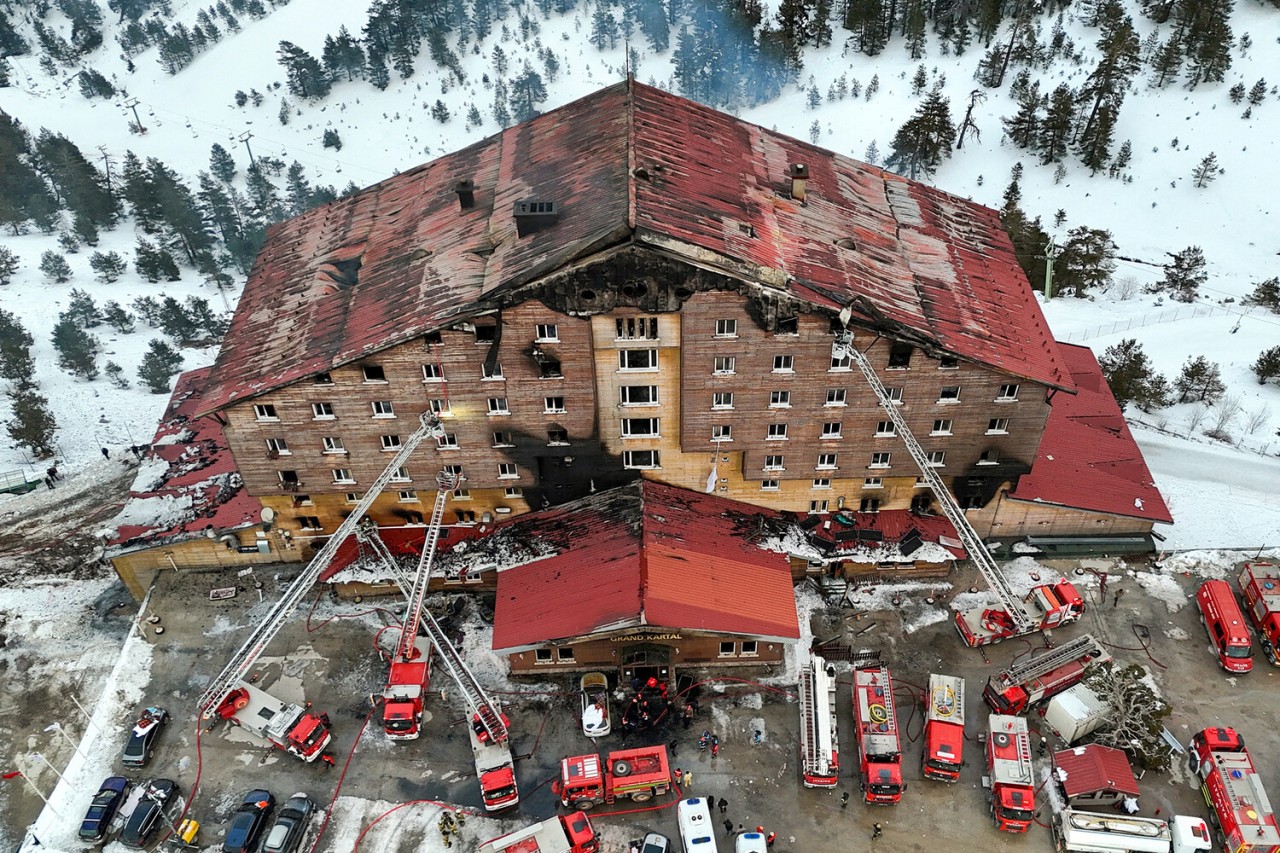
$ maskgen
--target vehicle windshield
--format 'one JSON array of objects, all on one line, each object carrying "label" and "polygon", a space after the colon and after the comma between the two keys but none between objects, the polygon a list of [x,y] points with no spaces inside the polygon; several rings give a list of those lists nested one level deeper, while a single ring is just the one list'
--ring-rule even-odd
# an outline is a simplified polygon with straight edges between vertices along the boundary
[{"label": "vehicle windshield", "polygon": [[1002,808],[1001,813],[1007,819],[1013,821],[1024,821],[1028,822],[1032,820],[1034,816],[1033,812],[1029,810]]},{"label": "vehicle windshield", "polygon": [[410,719],[388,719],[384,721],[384,726],[387,731],[407,731],[413,728],[413,721]]},{"label": "vehicle windshield", "polygon": [[869,786],[871,793],[883,795],[892,795],[899,792],[900,786],[895,784],[873,784]]},{"label": "vehicle windshield", "polygon": [[498,801],[506,798],[516,793],[516,787],[514,783],[513,784],[504,786],[491,791],[485,792],[484,796],[487,801],[492,802]]},{"label": "vehicle windshield", "polygon": [[325,727],[317,723],[307,736],[300,744],[304,751],[314,746],[319,743],[326,733]]},{"label": "vehicle windshield", "polygon": [[929,759],[926,763],[928,767],[938,770],[953,772],[958,769],[958,764],[934,759]]},{"label": "vehicle windshield", "polygon": [[1252,657],[1252,646],[1227,646],[1225,649],[1225,656],[1229,658],[1234,658],[1239,659]]}]

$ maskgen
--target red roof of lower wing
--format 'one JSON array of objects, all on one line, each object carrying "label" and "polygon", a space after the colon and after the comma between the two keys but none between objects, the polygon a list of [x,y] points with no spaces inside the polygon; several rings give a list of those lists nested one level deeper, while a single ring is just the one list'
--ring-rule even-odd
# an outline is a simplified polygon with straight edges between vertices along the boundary
[{"label": "red roof of lower wing", "polygon": [[1090,745],[1061,751],[1054,754],[1054,763],[1067,773],[1062,787],[1068,797],[1099,791],[1117,791],[1135,797],[1141,794],[1126,754],[1120,750],[1095,744]]},{"label": "red roof of lower wing", "polygon": [[1009,497],[1016,500],[1048,503],[1076,509],[1151,520],[1155,522],[1172,523],[1172,516],[1153,480],[1137,444],[1090,348],[1060,343],[1060,348],[1078,390],[1075,395],[1055,394],[1037,455],[1030,472],[1022,476]]}]

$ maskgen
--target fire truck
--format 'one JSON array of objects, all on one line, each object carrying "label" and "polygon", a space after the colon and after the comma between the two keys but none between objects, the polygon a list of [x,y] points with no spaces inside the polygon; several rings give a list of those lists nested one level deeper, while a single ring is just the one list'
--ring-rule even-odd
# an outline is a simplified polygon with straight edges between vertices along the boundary
[{"label": "fire truck", "polygon": [[1193,737],[1188,749],[1190,770],[1202,780],[1201,791],[1211,811],[1225,850],[1231,853],[1280,853],[1280,828],[1251,757],[1245,748],[1243,737],[1231,728],[1219,727],[1202,730]]},{"label": "fire truck", "polygon": [[1077,621],[1084,614],[1084,601],[1072,583],[1064,579],[1054,583],[1035,586],[1023,601],[1016,604],[1023,618],[1020,624],[1007,608],[976,608],[956,613],[955,622],[962,639],[971,648],[1000,642],[1006,638],[1057,628]]},{"label": "fire truck", "polygon": [[1022,663],[1016,664],[989,678],[983,693],[983,699],[993,711],[1003,714],[1015,714],[1023,712],[1028,706],[1054,695],[1080,682],[1084,677],[1089,666],[1109,662],[1111,657],[1092,635],[1084,635]]},{"label": "fire truck", "polygon": [[953,783],[959,780],[964,739],[965,709],[964,680],[959,677],[937,674],[930,674],[927,693],[924,698],[926,705],[924,736],[924,749],[922,753],[922,774],[927,778]]},{"label": "fire truck", "polygon": [[1245,602],[1245,612],[1258,636],[1259,642],[1268,660],[1274,665],[1280,665],[1280,657],[1276,651],[1280,646],[1280,567],[1270,563],[1246,563],[1239,576],[1239,582]]},{"label": "fire truck", "polygon": [[[499,811],[515,806],[520,799],[515,775],[514,764],[507,739],[495,740],[489,733],[480,717],[476,715],[472,717],[468,732],[485,811]],[[499,711],[500,722],[504,732],[508,721]]]},{"label": "fire truck", "polygon": [[991,794],[991,811],[996,828],[1001,831],[1021,833],[1027,832],[1034,817],[1034,801],[1035,797],[1030,740],[1026,720],[1020,717],[993,714],[989,716],[986,749],[987,771]]},{"label": "fire truck", "polygon": [[246,683],[240,683],[229,691],[216,706],[215,711],[217,717],[240,727],[279,748],[308,762],[316,760],[331,740],[331,731],[317,715],[296,704],[284,702]]},{"label": "fire truck", "polygon": [[799,685],[801,760],[803,783],[806,787],[830,788],[837,786],[840,766],[836,708],[836,684],[834,667],[830,667],[822,657],[814,655],[806,668]]},{"label": "fire truck", "polygon": [[611,804],[621,798],[643,803],[655,796],[667,794],[671,789],[671,774],[666,746],[659,745],[611,752],[604,756],[597,754],[568,757],[561,761],[561,778],[553,783],[552,790],[560,799],[563,806],[586,810],[602,803]]},{"label": "fire truck", "polygon": [[565,816],[552,818],[515,831],[481,844],[475,853],[596,853],[600,848],[598,838],[591,825],[587,815],[580,811]]},{"label": "fire truck", "polygon": [[893,684],[887,667],[879,666],[854,669],[853,696],[853,713],[859,753],[860,786],[867,804],[889,805],[898,803],[905,789],[901,769],[901,749],[893,695]]}]

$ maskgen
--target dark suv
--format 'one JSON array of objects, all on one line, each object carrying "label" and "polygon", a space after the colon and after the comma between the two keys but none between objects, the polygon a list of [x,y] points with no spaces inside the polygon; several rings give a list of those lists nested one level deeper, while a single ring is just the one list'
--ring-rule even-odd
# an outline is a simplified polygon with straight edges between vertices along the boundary
[{"label": "dark suv", "polygon": [[136,848],[143,848],[163,822],[162,818],[164,810],[177,794],[177,784],[170,779],[157,779],[146,783],[143,794],[125,826],[120,839],[125,846]]},{"label": "dark suv", "polygon": [[275,804],[275,798],[268,790],[258,789],[248,793],[234,813],[222,847],[223,853],[245,853],[252,850],[267,821],[269,815]]},{"label": "dark suv", "polygon": [[103,838],[110,824],[131,784],[127,777],[113,776],[104,780],[99,791],[94,797],[82,821],[78,834],[79,838],[88,841],[98,841]]},{"label": "dark suv", "polygon": [[297,793],[285,802],[278,813],[274,823],[264,839],[260,853],[295,853],[306,831],[315,809],[313,801],[304,793]]},{"label": "dark suv", "polygon": [[144,768],[153,756],[156,739],[168,721],[169,715],[165,709],[156,707],[146,707],[141,713],[131,732],[121,757],[121,762],[126,768]]}]

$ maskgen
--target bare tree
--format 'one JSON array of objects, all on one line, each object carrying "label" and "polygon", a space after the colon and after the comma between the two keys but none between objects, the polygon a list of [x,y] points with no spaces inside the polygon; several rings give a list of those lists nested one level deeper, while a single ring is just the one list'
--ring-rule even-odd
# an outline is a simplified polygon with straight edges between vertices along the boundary
[{"label": "bare tree", "polygon": [[1119,301],[1127,301],[1135,297],[1139,291],[1139,285],[1137,279],[1132,276],[1127,276],[1114,280],[1113,284],[1106,290]]},{"label": "bare tree", "polygon": [[1242,404],[1239,395],[1229,395],[1222,398],[1217,404],[1213,430],[1224,434],[1242,410]]},{"label": "bare tree", "polygon": [[980,132],[972,116],[975,106],[986,101],[987,95],[978,88],[970,92],[970,100],[963,119],[958,128],[956,150],[962,149],[966,136],[970,134],[974,137],[975,141],[980,141]]},{"label": "bare tree", "polygon": [[1108,703],[1110,709],[1102,726],[1094,733],[1097,743],[1126,751],[1139,766],[1149,770],[1167,771],[1171,760],[1171,750],[1162,737],[1165,719],[1171,715],[1172,708],[1155,690],[1151,674],[1146,668],[1135,665],[1120,667],[1111,662],[1091,668],[1084,683]]},{"label": "bare tree", "polygon": [[1269,421],[1272,411],[1269,405],[1264,404],[1257,409],[1247,412],[1246,429],[1248,435],[1253,435],[1264,424]]},{"label": "bare tree", "polygon": [[1186,435],[1189,436],[1197,430],[1207,416],[1208,412],[1208,408],[1203,404],[1199,404],[1190,412],[1187,418],[1187,431]]}]

